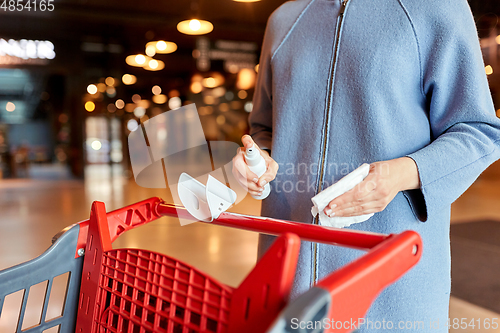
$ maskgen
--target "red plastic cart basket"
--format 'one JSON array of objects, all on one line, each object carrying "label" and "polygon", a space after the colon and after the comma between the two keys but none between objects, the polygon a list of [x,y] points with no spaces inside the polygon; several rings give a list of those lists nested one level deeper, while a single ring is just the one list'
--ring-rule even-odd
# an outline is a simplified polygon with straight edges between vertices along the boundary
[{"label": "red plastic cart basket", "polygon": [[[110,332],[147,333],[154,332],[184,333],[211,332],[270,332],[275,333],[300,332],[289,327],[289,318],[312,319],[331,318],[340,321],[362,318],[377,295],[387,286],[396,280],[418,262],[422,248],[420,236],[412,231],[388,235],[329,228],[299,223],[224,212],[211,223],[280,236],[237,289],[229,287],[186,264],[162,254],[147,250],[129,249],[112,249],[111,243],[124,232],[152,221],[162,216],[178,216],[184,218],[192,218],[182,207],[166,204],[159,198],[151,198],[106,214],[104,203],[93,202],[90,219],[66,228],[44,254],[31,261],[0,272],[0,321],[5,297],[21,290],[24,295],[15,332],[47,332],[57,326],[59,332],[81,333]],[[294,275],[301,239],[368,250],[366,254],[344,267],[332,273],[291,303],[287,304]],[[47,281],[46,297],[40,312],[39,324],[26,329],[22,327],[30,288],[42,281]],[[46,318],[48,301],[54,279],[69,272],[64,310],[58,318]],[[349,327],[334,331],[349,332]]]}]

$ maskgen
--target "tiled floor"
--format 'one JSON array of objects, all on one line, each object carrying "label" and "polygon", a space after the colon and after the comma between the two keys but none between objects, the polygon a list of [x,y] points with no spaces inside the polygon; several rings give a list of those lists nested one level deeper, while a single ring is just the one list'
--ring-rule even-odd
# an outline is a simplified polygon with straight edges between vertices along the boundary
[{"label": "tiled floor", "polygon": [[[500,179],[493,177],[484,177],[478,179],[452,206],[452,224],[456,223],[487,220],[491,220],[500,221]],[[500,327],[500,314],[498,314],[457,298],[452,297],[450,303],[450,317],[452,321],[455,318],[467,318],[469,324],[472,319],[480,319],[480,322],[491,322],[495,317]],[[476,328],[463,330],[450,328],[450,332],[471,332],[500,333],[500,328],[494,329],[493,328],[487,329],[483,326],[480,330],[477,326]]]},{"label": "tiled floor", "polygon": [[[6,268],[37,256],[49,247],[52,236],[68,225],[88,218],[91,201],[97,200],[105,202],[107,210],[112,210],[152,196],[159,196],[170,202],[171,195],[167,189],[145,189],[138,186],[133,182],[113,174],[120,174],[120,170],[101,168],[87,168],[88,176],[86,182],[75,180],[42,180],[38,179],[0,180],[0,269]],[[235,286],[242,280],[254,265],[256,258],[257,235],[249,232],[199,223],[182,227],[173,219],[163,218],[148,225],[128,232],[114,243],[114,247],[140,247],[165,253],[193,265],[225,283]],[[500,180],[478,180],[454,205],[452,211],[453,224],[477,219],[494,218],[500,221],[500,205],[496,204],[500,191]],[[450,318],[500,318],[499,315],[453,297],[450,306]],[[261,203],[248,197],[231,211],[255,215],[259,213]],[[484,332],[499,332],[500,330],[489,329]],[[483,332],[477,329],[472,332]]]}]

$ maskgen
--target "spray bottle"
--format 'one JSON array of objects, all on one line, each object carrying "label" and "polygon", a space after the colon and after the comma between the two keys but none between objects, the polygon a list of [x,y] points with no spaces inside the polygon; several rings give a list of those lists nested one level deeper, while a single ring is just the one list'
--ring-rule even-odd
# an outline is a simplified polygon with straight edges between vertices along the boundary
[{"label": "spray bottle", "polygon": [[[253,146],[247,149],[245,153],[245,160],[250,170],[254,173],[260,178],[267,170],[266,164],[264,159],[261,155],[259,149]],[[265,199],[270,193],[270,186],[268,182],[264,187],[262,195],[256,196],[252,195],[252,197],[256,199],[261,200]]]}]

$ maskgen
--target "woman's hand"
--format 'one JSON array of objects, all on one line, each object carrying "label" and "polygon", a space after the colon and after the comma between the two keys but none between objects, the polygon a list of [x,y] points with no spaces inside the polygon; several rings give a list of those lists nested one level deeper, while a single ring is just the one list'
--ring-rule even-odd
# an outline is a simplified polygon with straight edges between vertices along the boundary
[{"label": "woman's hand", "polygon": [[391,202],[398,192],[407,190],[420,188],[420,183],[418,171],[416,164],[410,157],[403,157],[391,160],[371,163],[368,176],[359,184],[349,191],[331,201],[324,210],[325,214],[331,217],[335,216],[342,217],[357,216],[379,212],[385,209],[387,205]]},{"label": "woman's hand", "polygon": [[[243,148],[238,148],[237,154],[233,159],[233,166],[232,173],[244,188],[246,188],[251,195],[257,196],[261,195],[264,189],[264,185],[275,179],[279,166],[269,155],[267,151],[261,150],[248,134],[242,137]],[[259,150],[265,161],[267,169],[265,173],[260,178],[249,169],[244,157],[246,149],[250,148],[254,146]]]}]

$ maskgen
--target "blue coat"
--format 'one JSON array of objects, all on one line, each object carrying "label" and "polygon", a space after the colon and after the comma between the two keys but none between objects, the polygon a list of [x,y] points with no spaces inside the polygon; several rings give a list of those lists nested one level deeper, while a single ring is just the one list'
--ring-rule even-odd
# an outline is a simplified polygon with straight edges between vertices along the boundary
[{"label": "blue coat", "polygon": [[[313,224],[310,198],[362,164],[408,156],[416,161],[422,188],[398,194],[386,209],[365,222],[350,228],[385,233],[398,233],[408,229],[417,231],[423,238],[424,249],[420,263],[401,279],[382,293],[369,311],[367,319],[374,321],[392,321],[395,328],[400,321],[423,321],[427,332],[430,324],[439,320],[439,328],[431,332],[447,332],[448,307],[450,288],[450,245],[449,240],[450,206],[474,181],[485,168],[499,158],[500,120],[496,117],[487,81],[474,22],[466,0],[349,0],[340,20],[341,0],[299,0],[285,3],[273,13],[269,19],[264,39],[254,100],[254,108],[250,116],[251,134],[260,147],[272,149],[272,156],[280,165],[278,176],[272,184],[272,194],[263,202],[262,215]],[[360,251],[303,242],[292,297],[309,288],[314,282],[360,255]],[[272,240],[270,236],[261,236],[260,251],[268,247]],[[375,330],[364,327],[361,332]]]}]

